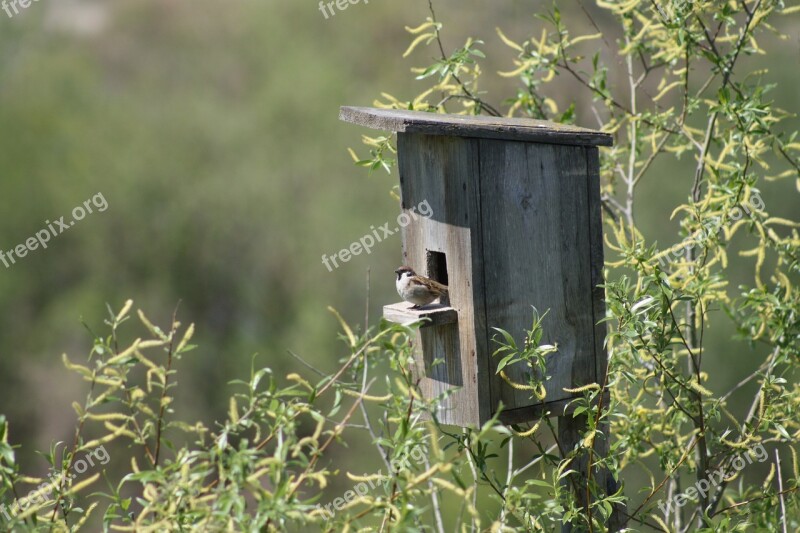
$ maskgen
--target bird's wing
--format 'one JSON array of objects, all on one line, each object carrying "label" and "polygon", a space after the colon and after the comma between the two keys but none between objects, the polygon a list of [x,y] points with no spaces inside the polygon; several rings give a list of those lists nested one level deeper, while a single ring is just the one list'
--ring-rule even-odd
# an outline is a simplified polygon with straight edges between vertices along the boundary
[{"label": "bird's wing", "polygon": [[419,276],[415,276],[410,279],[416,282],[429,288],[433,292],[439,295],[448,293],[448,287],[444,285],[433,280],[427,278],[423,278]]}]

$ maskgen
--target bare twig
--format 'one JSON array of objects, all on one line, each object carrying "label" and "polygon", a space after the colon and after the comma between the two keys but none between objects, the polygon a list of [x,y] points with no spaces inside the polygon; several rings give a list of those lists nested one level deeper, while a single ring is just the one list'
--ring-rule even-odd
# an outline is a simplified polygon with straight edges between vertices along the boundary
[{"label": "bare twig", "polygon": [[[514,471],[513,466],[513,448],[514,438],[508,440],[508,451],[507,468],[506,483],[502,493],[505,499],[505,497],[512,483]],[[505,504],[501,511],[499,520],[501,525],[505,525],[507,511],[507,507]]]},{"label": "bare twig", "polygon": [[[427,484],[430,492],[432,504],[432,511],[436,525],[437,531],[439,533],[445,533],[445,532],[439,499],[439,490],[433,483],[431,479],[428,479]],[[426,471],[431,468],[429,459],[426,454],[423,459]]]},{"label": "bare twig", "polygon": [[173,360],[175,339],[177,332],[177,314],[180,303],[180,301],[173,312],[170,339],[167,355],[167,363],[165,373],[163,386],[161,394],[159,415],[157,421],[156,437],[154,457],[155,460],[154,467],[158,467],[161,444],[161,440],[164,419],[166,411],[167,405],[166,397],[169,385],[169,380]]},{"label": "bare twig", "polygon": [[781,466],[780,456],[777,447],[775,450],[777,479],[779,490],[779,496],[781,515],[782,533],[787,533],[786,512]]},{"label": "bare twig", "polygon": [[670,480],[680,467],[686,460],[698,442],[698,438],[693,438],[691,444],[673,469],[650,493],[645,499],[628,517],[622,524],[623,528],[631,518],[635,517],[642,508],[659,492],[666,482]]},{"label": "bare twig", "polygon": [[[775,495],[769,494],[764,495],[746,500],[721,509],[715,513],[715,515],[727,512],[748,504],[765,499],[770,498]],[[799,487],[795,487],[784,490],[776,495],[780,496],[792,493],[797,491]]]}]

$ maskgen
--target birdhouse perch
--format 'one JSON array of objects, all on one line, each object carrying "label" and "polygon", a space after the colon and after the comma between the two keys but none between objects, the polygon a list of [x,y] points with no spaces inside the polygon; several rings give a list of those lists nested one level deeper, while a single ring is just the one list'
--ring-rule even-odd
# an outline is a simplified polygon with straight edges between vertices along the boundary
[{"label": "birdhouse perch", "polygon": [[[604,290],[597,286],[602,283],[603,253],[598,147],[612,145],[612,137],[605,133],[536,120],[437,114],[397,110],[343,107],[339,117],[346,122],[397,133],[401,202],[404,212],[426,200],[431,207],[431,217],[409,217],[413,221],[402,229],[403,262],[425,276],[449,286],[449,302],[412,311],[407,303],[387,305],[383,316],[393,322],[407,322],[424,316],[431,319],[427,327],[420,328],[415,346],[421,389],[428,398],[456,388],[443,402],[437,416],[443,423],[464,426],[483,424],[494,415],[502,401],[501,422],[518,423],[549,415],[564,416],[576,395],[565,390],[602,382],[606,367]],[[527,391],[512,388],[496,371],[499,358],[495,358],[494,326],[510,332],[521,347],[532,320],[532,306],[545,313],[543,342],[559,346],[557,352],[547,356],[546,398],[540,402]],[[528,384],[531,368],[519,364],[503,369],[511,381]]]}]

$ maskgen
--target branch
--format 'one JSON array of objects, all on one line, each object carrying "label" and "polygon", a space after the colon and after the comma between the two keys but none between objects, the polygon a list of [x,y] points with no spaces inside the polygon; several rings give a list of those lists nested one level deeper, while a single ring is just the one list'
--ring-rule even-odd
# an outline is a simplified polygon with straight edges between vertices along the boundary
[{"label": "branch", "polygon": [[[476,96],[469,90],[464,82],[454,73],[452,73],[453,79],[457,82],[464,93],[467,97],[478,104],[480,110],[484,109],[491,115],[500,117],[503,115],[492,106]],[[430,15],[431,13],[431,19],[434,24],[434,30],[436,39],[441,55],[442,60],[447,61],[448,57],[444,49],[441,39],[435,12],[433,5],[433,0],[428,0]]]}]

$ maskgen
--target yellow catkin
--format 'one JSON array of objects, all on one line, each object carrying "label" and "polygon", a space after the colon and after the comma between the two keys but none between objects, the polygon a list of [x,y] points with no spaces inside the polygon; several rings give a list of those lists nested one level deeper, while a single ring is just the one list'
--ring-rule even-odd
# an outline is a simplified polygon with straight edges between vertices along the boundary
[{"label": "yellow catkin", "polygon": [[433,478],[432,481],[435,484],[454,493],[460,497],[465,497],[466,495],[465,491],[456,486],[448,481],[440,478]]},{"label": "yellow catkin", "polygon": [[533,391],[537,390],[537,387],[533,387],[531,386],[525,385],[515,382],[508,377],[505,371],[501,370],[500,373],[501,378],[514,389],[526,391]]},{"label": "yellow catkin", "polygon": [[353,474],[349,472],[346,472],[346,476],[352,481],[357,482],[364,482],[379,481],[383,480],[384,476],[380,474],[375,474],[360,476]]},{"label": "yellow catkin", "polygon": [[670,533],[671,529],[667,525],[657,514],[652,514],[647,518],[649,518],[658,523],[658,524],[665,533]]},{"label": "yellow catkin", "polygon": [[688,381],[688,386],[697,392],[704,396],[713,396],[713,393],[707,389],[703,387],[698,383],[694,381],[690,381],[689,383]]},{"label": "yellow catkin", "polygon": [[116,356],[109,359],[105,364],[111,365],[115,364],[124,360],[132,356],[134,351],[138,349],[142,339],[137,339],[131,346]]},{"label": "yellow catkin", "polygon": [[69,490],[65,492],[65,495],[70,495],[79,493],[83,489],[97,481],[102,474],[98,473],[89,478],[78,483],[72,486]]},{"label": "yellow catkin", "polygon": [[123,427],[119,427],[116,431],[101,438],[97,439],[87,442],[80,447],[79,450],[92,450],[112,441],[121,435],[129,431]]},{"label": "yellow catkin", "polygon": [[764,482],[762,486],[764,489],[768,489],[771,485],[775,475],[776,469],[775,470],[775,465],[774,463],[770,463],[770,471]]},{"label": "yellow catkin", "polygon": [[434,36],[436,34],[427,33],[429,34],[422,34],[416,37],[402,55],[403,59],[404,58],[408,57],[418,46],[420,44],[424,41]]},{"label": "yellow catkin", "polygon": [[429,479],[438,472],[445,472],[449,471],[453,466],[449,463],[445,464],[439,464],[435,465],[415,478],[409,483],[409,487],[415,486]]},{"label": "yellow catkin", "polygon": [[590,390],[599,390],[600,386],[596,383],[593,383],[577,388],[563,388],[564,391],[573,394],[584,392]]},{"label": "yellow catkin", "polygon": [[496,27],[496,31],[501,40],[509,47],[516,50],[520,52],[524,52],[523,47],[518,44],[507,37],[502,31],[499,27]]},{"label": "yellow catkin", "polygon": [[287,375],[287,380],[295,382],[301,385],[309,390],[313,390],[313,387],[304,379],[300,375],[295,373],[290,373],[292,374]]},{"label": "yellow catkin", "polygon": [[530,436],[534,434],[538,429],[540,426],[541,422],[542,421],[538,422],[532,427],[528,430],[523,432],[518,432],[512,429],[513,432],[516,436],[525,438]]},{"label": "yellow catkin", "polygon": [[777,283],[785,288],[785,292],[784,301],[789,302],[792,292],[792,284],[788,277],[781,271],[776,271]]},{"label": "yellow catkin", "polygon": [[384,396],[375,396],[363,394],[352,390],[346,389],[341,389],[342,392],[347,395],[350,396],[363,399],[364,401],[383,402],[389,401],[392,397],[392,395],[388,394]]},{"label": "yellow catkin", "polygon": [[441,459],[442,453],[438,440],[436,436],[437,434],[436,427],[430,419],[426,424],[427,425],[430,437],[430,447],[431,445],[429,456],[437,459]]},{"label": "yellow catkin", "polygon": [[720,438],[720,441],[726,445],[732,448],[741,449],[749,449],[750,447],[748,443],[754,438],[749,435],[745,435],[745,439],[739,442],[735,442],[729,441],[723,437]]},{"label": "yellow catkin", "polygon": [[418,34],[425,30],[434,26],[434,23],[430,21],[423,23],[419,26],[414,28],[408,27],[410,26],[405,26],[405,30],[409,33],[414,34]]},{"label": "yellow catkin", "polygon": [[794,222],[790,220],[778,217],[771,217],[764,222],[767,224],[777,224],[792,227],[800,227],[800,223]]},{"label": "yellow catkin", "polygon": [[119,435],[126,436],[132,440],[136,440],[137,436],[133,432],[129,430],[124,426],[116,426],[112,424],[108,421],[104,422],[104,426],[107,430]]}]

